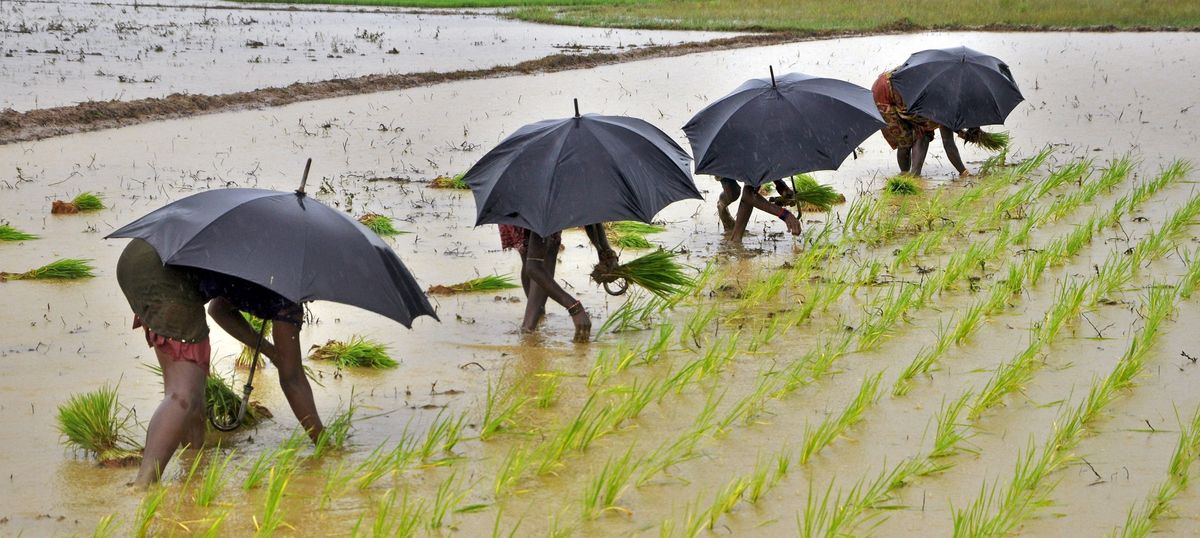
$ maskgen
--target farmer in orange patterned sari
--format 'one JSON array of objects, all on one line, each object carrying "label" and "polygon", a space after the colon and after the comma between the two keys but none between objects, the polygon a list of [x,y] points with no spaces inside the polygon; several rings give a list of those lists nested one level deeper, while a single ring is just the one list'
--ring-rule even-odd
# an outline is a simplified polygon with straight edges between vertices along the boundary
[{"label": "farmer in orange patterned sari", "polygon": [[887,125],[881,130],[885,139],[893,149],[897,150],[897,160],[901,173],[920,176],[930,143],[934,137],[934,133],[940,131],[947,157],[959,173],[959,177],[966,177],[970,175],[962,161],[954,139],[954,132],[927,118],[909,113],[900,94],[893,89],[890,78],[893,71],[889,70],[881,74],[873,84],[872,91],[876,105]]}]

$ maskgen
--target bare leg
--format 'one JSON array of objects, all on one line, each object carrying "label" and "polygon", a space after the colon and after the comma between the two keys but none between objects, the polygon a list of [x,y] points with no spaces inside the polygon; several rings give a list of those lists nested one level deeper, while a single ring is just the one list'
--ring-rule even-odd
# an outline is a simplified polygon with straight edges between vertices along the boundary
[{"label": "bare leg", "polygon": [[740,243],[742,240],[748,224],[749,219],[754,207],[751,198],[753,196],[758,196],[756,187],[747,186],[743,186],[741,200],[739,203],[736,220],[731,237],[732,241]]},{"label": "bare leg", "polygon": [[943,146],[949,161],[959,173],[960,177],[966,177],[970,175],[962,160],[954,138],[954,133],[949,129],[945,127],[940,127],[939,132],[943,140]]},{"label": "bare leg", "polygon": [[929,146],[929,140],[922,131],[915,134],[915,142],[912,149],[912,162],[911,175],[917,177],[921,176],[924,161],[927,155]]},{"label": "bare leg", "polygon": [[[544,316],[549,293],[546,287],[533,280],[530,265],[526,262],[525,267],[526,278],[532,279],[525,316],[522,326],[522,330],[529,332],[534,330]],[[553,279],[556,268],[558,248],[561,241],[559,234],[555,234],[543,240],[544,252],[533,254],[531,248],[531,254],[539,261],[551,280]]]},{"label": "bare leg", "polygon": [[142,463],[134,483],[137,487],[144,487],[158,480],[163,469],[177,449],[184,443],[198,449],[203,444],[204,424],[206,369],[197,364],[172,358],[156,349],[156,355],[163,373],[164,387],[164,398],[153,415],[147,429],[147,435]]},{"label": "bare leg", "polygon": [[[750,212],[755,208],[775,216],[782,212],[783,208],[772,203],[762,196],[756,188],[746,187],[742,194],[742,200],[739,206],[738,220],[733,239],[739,241],[748,221]],[[789,212],[784,221],[790,233],[795,236],[800,234],[801,226],[798,217]],[[743,208],[745,208],[745,215],[743,218]]]},{"label": "bare leg", "polygon": [[910,146],[901,146],[897,148],[897,160],[901,174],[907,174],[911,169],[911,157],[913,148]]},{"label": "bare leg", "polygon": [[728,209],[729,205],[737,201],[740,195],[740,189],[735,181],[730,179],[721,179],[722,193],[718,199],[717,205],[718,211],[718,216],[722,224],[723,230],[727,233],[735,229],[735,222]]},{"label": "bare leg", "polygon": [[285,395],[293,412],[314,443],[324,429],[315,405],[312,391],[302,366],[299,336],[300,330],[298,325],[277,319],[272,324],[272,337],[278,354],[270,359],[277,369],[281,388]]}]

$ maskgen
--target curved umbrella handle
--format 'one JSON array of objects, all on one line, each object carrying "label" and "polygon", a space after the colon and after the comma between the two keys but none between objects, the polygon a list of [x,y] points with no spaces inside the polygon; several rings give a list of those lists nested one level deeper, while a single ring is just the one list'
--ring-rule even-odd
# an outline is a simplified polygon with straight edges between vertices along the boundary
[{"label": "curved umbrella handle", "polygon": [[601,284],[608,295],[617,296],[625,294],[629,287],[628,280],[624,278],[621,278],[614,282],[620,283],[616,291],[613,290],[610,286],[611,282],[605,282]]},{"label": "curved umbrella handle", "polygon": [[211,408],[207,411],[210,424],[219,431],[228,432],[236,430],[242,423],[248,410],[249,401],[249,397],[253,389],[252,383],[265,333],[266,327],[265,321],[259,331],[257,342],[252,357],[247,381],[243,388],[243,395],[240,401],[238,411],[232,422],[225,423],[220,421],[229,417],[217,417]]}]

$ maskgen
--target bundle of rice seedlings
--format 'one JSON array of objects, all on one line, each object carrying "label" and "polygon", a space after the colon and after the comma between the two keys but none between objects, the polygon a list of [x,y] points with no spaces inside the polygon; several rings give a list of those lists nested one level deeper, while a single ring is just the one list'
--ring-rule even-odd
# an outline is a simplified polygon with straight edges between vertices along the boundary
[{"label": "bundle of rice seedlings", "polygon": [[359,217],[358,221],[377,234],[381,236],[388,236],[408,233],[394,227],[392,218],[385,215],[373,213],[369,213]]},{"label": "bundle of rice seedlings", "polygon": [[314,346],[315,350],[311,352],[310,359],[333,361],[338,368],[354,367],[369,368],[394,368],[400,364],[388,355],[386,346],[360,336],[352,336],[348,342],[331,340],[322,346]]},{"label": "bundle of rice seedlings", "polygon": [[82,212],[101,210],[105,208],[102,197],[92,192],[82,192],[69,202],[60,200],[56,200],[52,203],[51,214],[72,214]]},{"label": "bundle of rice seedlings", "polygon": [[619,266],[608,272],[603,272],[599,266],[594,269],[592,275],[593,280],[600,283],[613,282],[619,279],[625,279],[629,284],[639,286],[660,297],[669,297],[689,288],[694,282],[684,272],[682,266],[675,262],[675,253],[661,249]]},{"label": "bundle of rice seedlings", "polygon": [[789,205],[797,205],[801,211],[828,212],[834,205],[846,202],[845,196],[839,193],[830,185],[820,184],[811,176],[807,174],[800,174],[792,178],[794,193]]},{"label": "bundle of rice seedlings", "polygon": [[650,224],[634,221],[616,221],[606,223],[606,228],[618,234],[630,234],[647,235],[665,232],[666,228],[660,225]]},{"label": "bundle of rice seedlings", "polygon": [[0,224],[0,241],[10,241],[10,242],[31,240],[39,238],[38,236],[24,232],[7,224]]},{"label": "bundle of rice seedlings", "polygon": [[1008,147],[1010,140],[1009,132],[987,132],[980,129],[970,129],[961,137],[968,143],[973,144],[990,151],[1001,151]]},{"label": "bundle of rice seedlings", "polygon": [[609,242],[623,249],[630,249],[637,250],[653,248],[655,246],[646,239],[644,235],[638,234],[614,234],[609,237]]},{"label": "bundle of rice seedlings", "polygon": [[[247,312],[242,311],[241,314],[246,321],[250,324],[256,334],[265,330],[265,338],[270,336],[272,329],[272,324],[270,320],[263,320]],[[253,348],[243,344],[241,351],[236,361],[237,365],[243,367],[249,367],[253,354]]]},{"label": "bundle of rice seedlings", "polygon": [[438,176],[430,183],[431,188],[469,190],[469,187],[463,180],[464,174],[459,174],[454,176]]},{"label": "bundle of rice seedlings", "polygon": [[132,411],[119,403],[116,388],[106,384],[94,391],[71,396],[67,402],[58,407],[58,428],[64,439],[64,443],[74,449],[81,450],[95,457],[101,464],[123,464],[139,460],[141,447],[132,437],[131,425],[133,420]]},{"label": "bundle of rice seedlings", "polygon": [[[224,424],[229,424],[236,418],[240,405],[241,399],[238,391],[234,390],[232,381],[218,374],[209,374],[206,380],[206,409],[209,416]],[[265,419],[274,417],[271,412],[257,401],[251,400],[245,417],[243,421],[243,425],[253,425]]]},{"label": "bundle of rice seedlings", "polygon": [[430,287],[427,291],[431,294],[449,295],[458,293],[481,292],[496,291],[521,287],[513,279],[511,275],[507,274],[503,275],[491,275],[477,278],[456,284],[450,285],[437,285]]},{"label": "bundle of rice seedlings", "polygon": [[0,272],[0,281],[5,280],[70,280],[94,277],[94,268],[88,263],[90,260],[68,258],[58,260],[44,266],[21,273],[12,273]]},{"label": "bundle of rice seedlings", "polygon": [[888,179],[884,187],[884,191],[891,194],[900,195],[913,195],[921,192],[921,187],[913,177],[904,175],[898,175]]}]

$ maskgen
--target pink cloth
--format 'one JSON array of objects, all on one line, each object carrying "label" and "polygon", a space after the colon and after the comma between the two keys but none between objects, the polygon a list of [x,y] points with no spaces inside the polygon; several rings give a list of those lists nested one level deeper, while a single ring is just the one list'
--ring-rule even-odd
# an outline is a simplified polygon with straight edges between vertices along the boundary
[{"label": "pink cloth", "polygon": [[516,249],[519,253],[524,254],[526,250],[526,229],[517,226],[505,224],[499,224],[499,231],[503,250]]},{"label": "pink cloth", "polygon": [[183,342],[162,336],[154,332],[144,325],[139,317],[135,315],[132,328],[136,329],[140,327],[144,329],[145,337],[148,345],[176,360],[192,362],[203,367],[208,370],[210,362],[211,350],[209,338],[193,343]]}]

